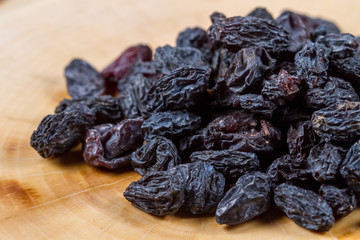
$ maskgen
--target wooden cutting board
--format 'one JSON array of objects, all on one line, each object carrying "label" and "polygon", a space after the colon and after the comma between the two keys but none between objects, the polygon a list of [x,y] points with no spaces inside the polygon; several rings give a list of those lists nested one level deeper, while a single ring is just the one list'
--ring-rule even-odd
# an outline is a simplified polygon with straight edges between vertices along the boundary
[{"label": "wooden cutting board", "polygon": [[308,231],[298,226],[275,209],[253,220],[235,227],[228,227],[217,225],[214,218],[209,216],[199,217],[179,215],[159,218],[144,213],[133,207],[122,196],[124,189],[140,176],[130,171],[115,172],[92,168],[82,162],[79,148],[59,158],[43,159],[29,146],[30,135],[45,115],[52,113],[58,102],[67,96],[63,74],[64,66],[74,57],[85,58],[100,70],[128,46],[137,43],[147,43],[154,47],[174,43],[177,33],[188,26],[201,26],[205,28],[210,24],[209,15],[216,10],[223,12],[229,16],[244,15],[258,5],[266,6],[276,17],[285,8],[308,13],[313,16],[320,16],[335,20],[343,30],[356,35],[360,33],[360,2],[356,0],[350,1],[312,1],[308,0],[290,1],[227,1],[197,1],[189,0],[177,1],[155,0],[139,1],[93,0],[1,0],[0,5],[0,206],[0,239],[181,239],[265,239],[269,240],[282,239],[360,239],[360,211],[357,210],[345,218],[337,222],[330,232],[319,233]]}]

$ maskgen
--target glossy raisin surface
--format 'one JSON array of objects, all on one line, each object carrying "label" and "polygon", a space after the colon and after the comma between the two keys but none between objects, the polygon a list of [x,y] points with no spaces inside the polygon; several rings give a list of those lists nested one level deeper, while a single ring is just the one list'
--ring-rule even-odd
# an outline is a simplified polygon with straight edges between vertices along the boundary
[{"label": "glossy raisin surface", "polygon": [[265,212],[270,208],[271,202],[271,187],[269,178],[266,174],[259,172],[253,172],[244,175],[238,179],[235,186],[228,190],[218,205],[216,211],[216,215],[215,215],[217,223],[222,224],[233,225],[245,222]]}]

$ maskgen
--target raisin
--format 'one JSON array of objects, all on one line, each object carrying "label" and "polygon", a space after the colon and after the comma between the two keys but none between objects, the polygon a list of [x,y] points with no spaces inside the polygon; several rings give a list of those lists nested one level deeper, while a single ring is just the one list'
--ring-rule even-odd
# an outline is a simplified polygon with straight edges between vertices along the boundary
[{"label": "raisin", "polygon": [[290,127],[287,134],[287,139],[288,147],[290,155],[295,156],[299,154],[306,158],[311,148],[317,144],[318,142],[318,138],[316,134],[312,128],[312,124],[311,121],[306,121],[302,122],[299,122],[294,125],[290,126]]},{"label": "raisin", "polygon": [[69,94],[72,98],[77,99],[84,97],[90,96],[91,97],[95,97],[99,96],[104,93],[105,89],[105,82],[103,78],[97,70],[91,65],[85,61],[80,59],[74,59],[66,66],[65,70],[65,74],[67,85],[67,89]]},{"label": "raisin", "polygon": [[52,156],[62,154],[68,152],[80,142],[85,132],[86,127],[92,126],[95,121],[95,113],[87,107],[82,105],[83,106],[74,106],[62,112],[51,115],[47,115],[40,123],[37,129],[32,133],[30,145],[44,158],[48,158]]},{"label": "raisin", "polygon": [[214,23],[220,22],[226,18],[226,17],[223,13],[217,12],[212,13],[210,16],[210,18],[213,24]]},{"label": "raisin", "polygon": [[248,48],[244,48],[237,52],[233,61],[227,70],[223,79],[219,79],[216,86],[216,91],[219,99],[223,101],[229,99],[230,102],[233,94],[240,94],[246,92],[250,87],[254,88],[261,81],[265,74],[271,71],[275,66],[276,60],[270,57],[270,56],[264,48],[258,47],[250,47]]},{"label": "raisin", "polygon": [[210,63],[211,62],[212,54],[212,50],[210,45],[210,41],[208,37],[207,32],[203,29],[199,27],[194,27],[196,28],[188,28],[181,32],[179,34],[176,40],[176,46],[179,47],[192,47],[197,49],[201,51],[202,55],[206,61]]},{"label": "raisin", "polygon": [[205,137],[204,133],[206,129],[197,129],[194,133],[184,137],[180,139],[177,145],[177,148],[182,159],[186,161],[189,157],[192,152],[198,151],[205,150],[204,142],[205,138]]},{"label": "raisin", "polygon": [[247,173],[239,178],[235,186],[228,190],[218,205],[216,211],[216,219],[217,223],[222,224],[233,225],[245,222],[265,212],[270,208],[271,202],[271,187],[269,178],[266,174],[259,172],[254,172],[252,173]]},{"label": "raisin", "polygon": [[328,107],[339,102],[348,101],[359,101],[359,98],[351,84],[347,82],[342,79],[334,77],[329,77],[327,83],[322,87],[310,89],[306,92],[305,97],[305,106],[309,108],[317,110],[323,108]]},{"label": "raisin", "polygon": [[272,75],[269,79],[264,81],[262,91],[261,89],[261,94],[265,96],[268,100],[278,105],[284,105],[288,102],[292,101],[299,93],[301,89],[300,84],[301,84],[301,80],[295,76],[290,74],[286,71],[282,69],[278,75]]},{"label": "raisin", "polygon": [[104,167],[109,169],[113,169],[122,168],[130,166],[131,158],[130,154],[128,154],[110,159],[105,158],[104,155],[105,150],[102,141],[102,137],[103,137],[101,133],[95,129],[88,129],[86,132],[86,136],[84,145],[83,156],[85,162],[89,165],[95,167]]},{"label": "raisin", "polygon": [[192,67],[182,67],[156,81],[154,85],[150,88],[141,103],[144,112],[147,113],[168,110],[174,110],[190,109],[200,104],[200,101],[206,93],[207,86],[211,69]]},{"label": "raisin", "polygon": [[270,13],[264,8],[255,8],[254,10],[250,12],[247,16],[254,17],[256,17],[271,21],[274,21],[274,19]]},{"label": "raisin", "polygon": [[271,118],[275,109],[278,107],[273,103],[264,99],[263,96],[255,94],[245,94],[243,95],[238,95],[234,96],[233,100],[233,104],[232,104],[234,108],[238,108],[242,109],[247,110],[254,113],[261,114],[267,117],[267,118]]},{"label": "raisin", "polygon": [[326,184],[322,184],[319,190],[319,194],[331,207],[333,211],[335,217],[344,217],[353,211],[356,207],[356,199],[354,193],[348,188],[340,189],[334,186]]},{"label": "raisin", "polygon": [[96,97],[86,97],[78,99],[66,99],[62,100],[55,110],[55,113],[59,113],[63,111],[66,111],[76,105],[84,105],[94,112],[96,116],[96,124],[99,124],[108,122],[112,122],[123,119],[123,117],[120,99],[107,95]]},{"label": "raisin", "polygon": [[351,57],[343,59],[337,59],[330,62],[330,65],[329,72],[334,76],[345,79],[345,80],[350,82],[358,95],[360,94],[360,56],[353,56],[355,57]]},{"label": "raisin", "polygon": [[185,193],[184,189],[182,185],[171,173],[164,171],[158,171],[156,172],[151,172],[145,175],[139,180],[130,184],[127,188],[123,194],[125,198],[129,201],[136,207],[147,213],[149,213],[158,216],[172,215],[172,214],[176,213],[183,204],[185,199]]},{"label": "raisin", "polygon": [[332,181],[336,180],[338,176],[340,166],[345,156],[346,152],[344,148],[337,146],[329,142],[322,141],[311,149],[309,155],[307,159],[308,163],[312,170],[312,174],[313,178],[319,182]]},{"label": "raisin", "polygon": [[329,59],[331,60],[342,59],[354,56],[356,52],[358,45],[356,41],[354,36],[350,34],[339,34],[331,33],[333,34],[328,34],[320,37],[316,39],[316,42],[323,45],[327,48],[329,49]]},{"label": "raisin", "polygon": [[269,21],[261,18],[253,17],[234,17],[222,19],[220,21],[216,21],[209,27],[208,31],[209,37],[212,41],[222,43],[226,48],[237,50],[254,46],[262,47],[272,53],[279,53],[288,51],[289,44],[290,42],[288,33],[280,27]]},{"label": "raisin", "polygon": [[168,139],[164,137],[156,137],[150,141],[145,143],[132,154],[131,159],[131,164],[135,171],[139,173],[140,175],[144,175],[149,172],[158,171],[162,171],[167,170],[181,163],[181,159],[179,155],[175,145]]},{"label": "raisin", "polygon": [[344,102],[324,108],[314,112],[312,116],[312,122],[314,131],[315,130],[316,134],[327,141],[334,140],[332,141],[349,142],[354,142],[360,134],[358,127],[360,123],[360,102]]},{"label": "raisin", "polygon": [[106,91],[110,94],[115,94],[117,90],[117,86],[120,81],[130,72],[134,64],[138,63],[136,62],[150,61],[152,57],[152,52],[148,45],[136,45],[128,48],[116,59],[112,62],[106,67],[104,69],[101,74],[105,80],[106,86]]},{"label": "raisin", "polygon": [[327,72],[329,65],[329,61],[328,56],[329,52],[327,48],[320,44],[316,43],[309,42],[295,55],[295,62],[297,70],[297,74],[301,80],[304,80],[308,87],[311,88],[322,86],[326,82],[327,76]]},{"label": "raisin", "polygon": [[108,158],[113,158],[122,154],[128,151],[134,150],[141,145],[143,141],[141,129],[141,126],[144,120],[140,118],[138,119],[127,119],[122,121],[115,125],[107,131],[104,135],[109,135],[109,137],[104,144],[105,148],[105,156]]},{"label": "raisin", "polygon": [[181,164],[169,170],[170,174],[175,176],[183,185],[185,189],[185,198],[184,202],[183,207],[192,213],[196,215],[201,214],[215,210],[217,205],[223,196],[225,187],[225,179],[223,175],[215,170],[213,166],[208,163],[199,161],[199,162],[188,163],[186,164]]},{"label": "raisin", "polygon": [[276,20],[277,25],[281,27],[285,30],[290,34],[290,45],[289,50],[293,52],[296,52],[300,50],[305,44],[308,39],[309,34],[309,30],[303,21],[302,17],[299,15],[290,11],[284,11]]},{"label": "raisin", "polygon": [[200,127],[201,119],[200,117],[188,112],[182,111],[170,111],[166,112],[162,112],[156,113],[152,115],[147,119],[143,123],[141,127],[142,131],[144,135],[144,139],[148,141],[149,140],[158,136],[163,136],[170,139],[175,139],[193,132]]},{"label": "raisin", "polygon": [[141,145],[143,140],[141,130],[142,119],[126,119],[115,125],[113,124],[105,124],[99,125],[87,130],[85,141],[83,148],[83,156],[86,163],[92,166],[99,167],[103,167],[111,169],[121,168],[130,166],[131,160],[131,152]]},{"label": "raisin", "polygon": [[228,183],[233,183],[241,176],[248,172],[255,171],[259,170],[260,163],[256,154],[252,153],[243,152],[232,150],[222,150],[218,151],[212,150],[208,150],[204,151],[193,152],[190,156],[190,160],[193,162],[198,161],[203,161],[208,163],[212,165],[216,170],[224,175]]},{"label": "raisin", "polygon": [[265,120],[258,120],[253,114],[243,111],[239,111],[239,112],[229,115],[219,117],[208,124],[205,139],[205,147],[208,149],[223,149],[221,150],[229,149],[247,152],[271,152],[276,146],[280,142],[281,136],[280,130],[271,125],[271,123]]},{"label": "raisin", "polygon": [[284,183],[275,188],[274,193],[274,201],[278,208],[282,211],[291,219],[297,224],[305,228],[310,230],[321,231],[327,231],[331,228],[335,221],[332,209],[328,203],[324,200],[317,194],[312,191],[304,189]]},{"label": "raisin", "polygon": [[347,153],[345,158],[340,168],[340,173],[350,188],[358,195],[360,192],[360,141],[358,141],[353,145],[352,145],[350,149]]},{"label": "raisin", "polygon": [[224,78],[226,73],[228,69],[232,63],[235,57],[236,53],[232,52],[229,50],[225,48],[218,48],[214,53],[212,58],[212,62],[211,66],[212,70],[212,74],[214,75],[214,83],[212,83],[211,88],[220,80]]},{"label": "raisin", "polygon": [[308,165],[306,160],[300,156],[293,157],[288,154],[274,160],[268,168],[267,173],[274,185],[278,185],[284,182],[291,182],[297,184],[301,184],[307,182],[312,179],[311,170]]},{"label": "raisin", "polygon": [[201,51],[195,48],[191,47],[172,47],[168,45],[162,47],[158,47],[155,51],[155,62],[158,69],[160,69],[163,74],[168,74],[180,67],[188,66],[195,67],[201,67],[206,68],[208,65],[202,55]]}]

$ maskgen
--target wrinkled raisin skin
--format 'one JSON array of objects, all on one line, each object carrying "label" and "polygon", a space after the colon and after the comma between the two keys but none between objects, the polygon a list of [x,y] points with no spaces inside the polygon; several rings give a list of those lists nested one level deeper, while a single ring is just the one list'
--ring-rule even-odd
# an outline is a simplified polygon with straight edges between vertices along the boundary
[{"label": "wrinkled raisin skin", "polygon": [[333,225],[335,221],[332,209],[327,202],[318,195],[312,191],[303,189],[299,187],[294,186],[284,183],[275,188],[274,193],[274,200],[277,206],[291,219],[297,224],[305,228],[310,230],[321,231],[328,231]]},{"label": "wrinkled raisin skin", "polygon": [[30,145],[44,158],[48,158],[52,156],[62,154],[68,152],[80,142],[85,132],[85,128],[93,125],[95,121],[95,113],[85,106],[76,106],[65,111],[51,115],[47,115],[40,123],[37,129],[32,133]]},{"label": "wrinkled raisin skin", "polygon": [[149,172],[158,171],[162,171],[167,170],[181,163],[181,159],[179,155],[175,145],[168,139],[164,137],[156,137],[150,141],[146,142],[132,154],[131,159],[131,164],[134,170],[141,175],[143,175]]},{"label": "wrinkled raisin skin", "polygon": [[216,221],[220,224],[235,225],[249,220],[267,211],[271,204],[271,190],[269,178],[266,174],[259,172],[254,172],[246,174],[239,178],[234,187],[233,187],[227,192],[218,205],[216,211]]},{"label": "wrinkled raisin skin", "polygon": [[359,127],[360,121],[360,102],[340,102],[342,103],[335,104],[329,107],[318,110],[313,113],[312,118],[313,129],[314,129],[317,135],[318,135],[326,141],[330,141],[330,140],[342,142],[354,142],[360,135]]},{"label": "wrinkled raisin skin", "polygon": [[202,151],[194,152],[189,157],[192,162],[199,161],[203,161],[208,163],[212,165],[215,169],[217,171],[223,174],[227,180],[227,183],[233,183],[241,176],[246,173],[251,171],[255,171],[259,170],[260,163],[256,154],[243,152],[232,150],[223,150],[217,151],[211,150]]},{"label": "wrinkled raisin skin", "polygon": [[147,213],[159,216],[171,215],[177,212],[184,202],[185,193],[183,187],[169,172],[161,171],[152,172],[145,175],[139,180],[130,184],[127,188],[123,194],[125,198],[129,201],[136,207]]}]

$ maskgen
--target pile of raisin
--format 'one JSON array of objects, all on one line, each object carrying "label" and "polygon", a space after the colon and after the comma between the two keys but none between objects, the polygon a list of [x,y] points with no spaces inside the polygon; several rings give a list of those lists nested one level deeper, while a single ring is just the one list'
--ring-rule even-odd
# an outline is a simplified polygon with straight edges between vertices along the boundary
[{"label": "pile of raisin", "polygon": [[166,45],[155,49],[155,53],[146,45],[132,45],[100,72],[84,60],[76,59],[70,62],[65,70],[68,93],[72,98],[61,101],[54,114],[46,116],[31,136],[31,146],[44,158],[62,155],[81,143],[84,162],[92,166],[111,169],[132,169],[143,177],[139,180],[131,183],[123,194],[132,205],[147,213],[162,216],[184,211],[197,215],[212,212],[219,224],[236,225],[251,219],[276,206],[297,224],[309,230],[328,231],[336,220],[347,215],[355,209],[360,196],[360,38],[340,31],[334,23],[285,10],[276,20],[263,8],[257,8],[246,16],[227,17],[217,11],[210,16],[212,23],[207,30],[198,27],[186,29],[178,35],[175,46]]}]

